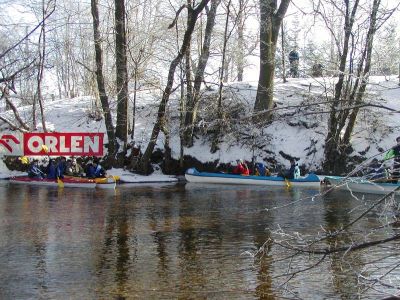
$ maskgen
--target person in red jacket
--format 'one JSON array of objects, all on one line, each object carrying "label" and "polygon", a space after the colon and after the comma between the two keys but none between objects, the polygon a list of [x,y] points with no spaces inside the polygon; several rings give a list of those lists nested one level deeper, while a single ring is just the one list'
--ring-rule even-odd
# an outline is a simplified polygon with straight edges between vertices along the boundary
[{"label": "person in red jacket", "polygon": [[237,166],[234,168],[233,173],[234,174],[243,175],[248,176],[249,174],[249,169],[245,162],[242,161],[244,160],[237,160]]}]

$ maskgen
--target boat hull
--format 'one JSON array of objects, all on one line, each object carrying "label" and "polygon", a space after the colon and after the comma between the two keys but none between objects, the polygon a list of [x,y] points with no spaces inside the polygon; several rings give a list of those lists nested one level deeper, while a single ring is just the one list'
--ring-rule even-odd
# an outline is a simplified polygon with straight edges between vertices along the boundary
[{"label": "boat hull", "polygon": [[[373,182],[360,178],[355,177],[351,177],[345,178],[347,177],[333,176],[326,176],[324,180],[333,185],[334,185],[336,189],[341,190],[345,190],[359,193],[378,194],[386,194],[392,192],[400,187],[400,183],[383,183]],[[400,190],[396,191],[396,195],[400,195]]]},{"label": "boat hull", "polygon": [[276,176],[245,176],[232,174],[218,173],[198,172],[196,169],[192,168],[185,173],[185,177],[188,182],[195,183],[227,184],[244,185],[254,185],[277,186],[293,186],[316,187],[320,187],[320,181],[318,176],[314,174],[310,174],[306,177],[304,177],[297,179],[286,180],[282,177]]},{"label": "boat hull", "polygon": [[85,178],[66,178],[62,179],[62,184],[58,184],[57,180],[47,179],[29,178],[31,177],[25,176],[20,176],[16,177],[11,177],[9,181],[13,184],[22,184],[45,186],[61,187],[86,188],[95,188],[97,183],[93,180],[89,179],[83,180]]},{"label": "boat hull", "polygon": [[97,183],[96,184],[95,186],[96,188],[105,189],[115,189],[116,187],[116,183],[119,178],[118,176],[114,176],[110,175],[111,176],[98,178],[93,178],[93,179],[81,177],[65,176],[65,179],[72,179],[83,183],[88,181]]}]

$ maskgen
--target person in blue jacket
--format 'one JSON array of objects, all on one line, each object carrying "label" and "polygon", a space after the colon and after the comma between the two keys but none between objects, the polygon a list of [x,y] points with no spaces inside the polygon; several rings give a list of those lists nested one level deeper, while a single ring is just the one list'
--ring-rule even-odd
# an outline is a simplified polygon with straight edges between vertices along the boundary
[{"label": "person in blue jacket", "polygon": [[64,175],[66,171],[67,166],[66,163],[66,159],[65,157],[61,157],[57,165],[56,170],[56,174],[57,178],[64,178]]},{"label": "person in blue jacket", "polygon": [[267,167],[266,169],[266,166],[262,163],[256,163],[255,165],[256,169],[255,174],[257,176],[271,176],[271,173]]},{"label": "person in blue jacket", "polygon": [[96,161],[89,161],[87,167],[86,176],[89,178],[97,178],[106,177],[106,172],[102,166]]},{"label": "person in blue jacket", "polygon": [[46,169],[47,174],[47,178],[50,179],[55,179],[57,178],[57,174],[56,165],[54,159],[50,159],[48,165]]}]

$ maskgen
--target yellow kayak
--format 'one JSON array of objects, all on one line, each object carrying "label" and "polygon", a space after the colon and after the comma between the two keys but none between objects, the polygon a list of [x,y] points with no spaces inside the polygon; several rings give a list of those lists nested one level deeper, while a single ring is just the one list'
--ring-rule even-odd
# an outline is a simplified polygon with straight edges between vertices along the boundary
[{"label": "yellow kayak", "polygon": [[116,176],[110,175],[108,177],[100,178],[93,178],[78,177],[70,176],[66,175],[65,178],[68,178],[73,179],[77,181],[84,182],[93,182],[101,184],[104,183],[111,183],[116,182],[120,180],[120,176]]},{"label": "yellow kayak", "polygon": [[116,182],[120,180],[120,176],[116,176],[110,175],[108,177],[102,178],[96,178],[94,179],[96,183],[109,183]]}]

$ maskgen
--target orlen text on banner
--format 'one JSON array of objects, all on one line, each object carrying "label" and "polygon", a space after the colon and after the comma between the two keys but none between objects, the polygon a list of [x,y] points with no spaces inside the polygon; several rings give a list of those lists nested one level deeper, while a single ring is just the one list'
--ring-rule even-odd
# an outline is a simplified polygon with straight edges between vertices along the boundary
[{"label": "orlen text on banner", "polygon": [[83,156],[103,156],[103,145],[104,133],[24,133],[24,137],[23,148],[25,156],[42,156],[46,155],[55,156],[59,156],[63,155],[68,156],[76,155]]}]

